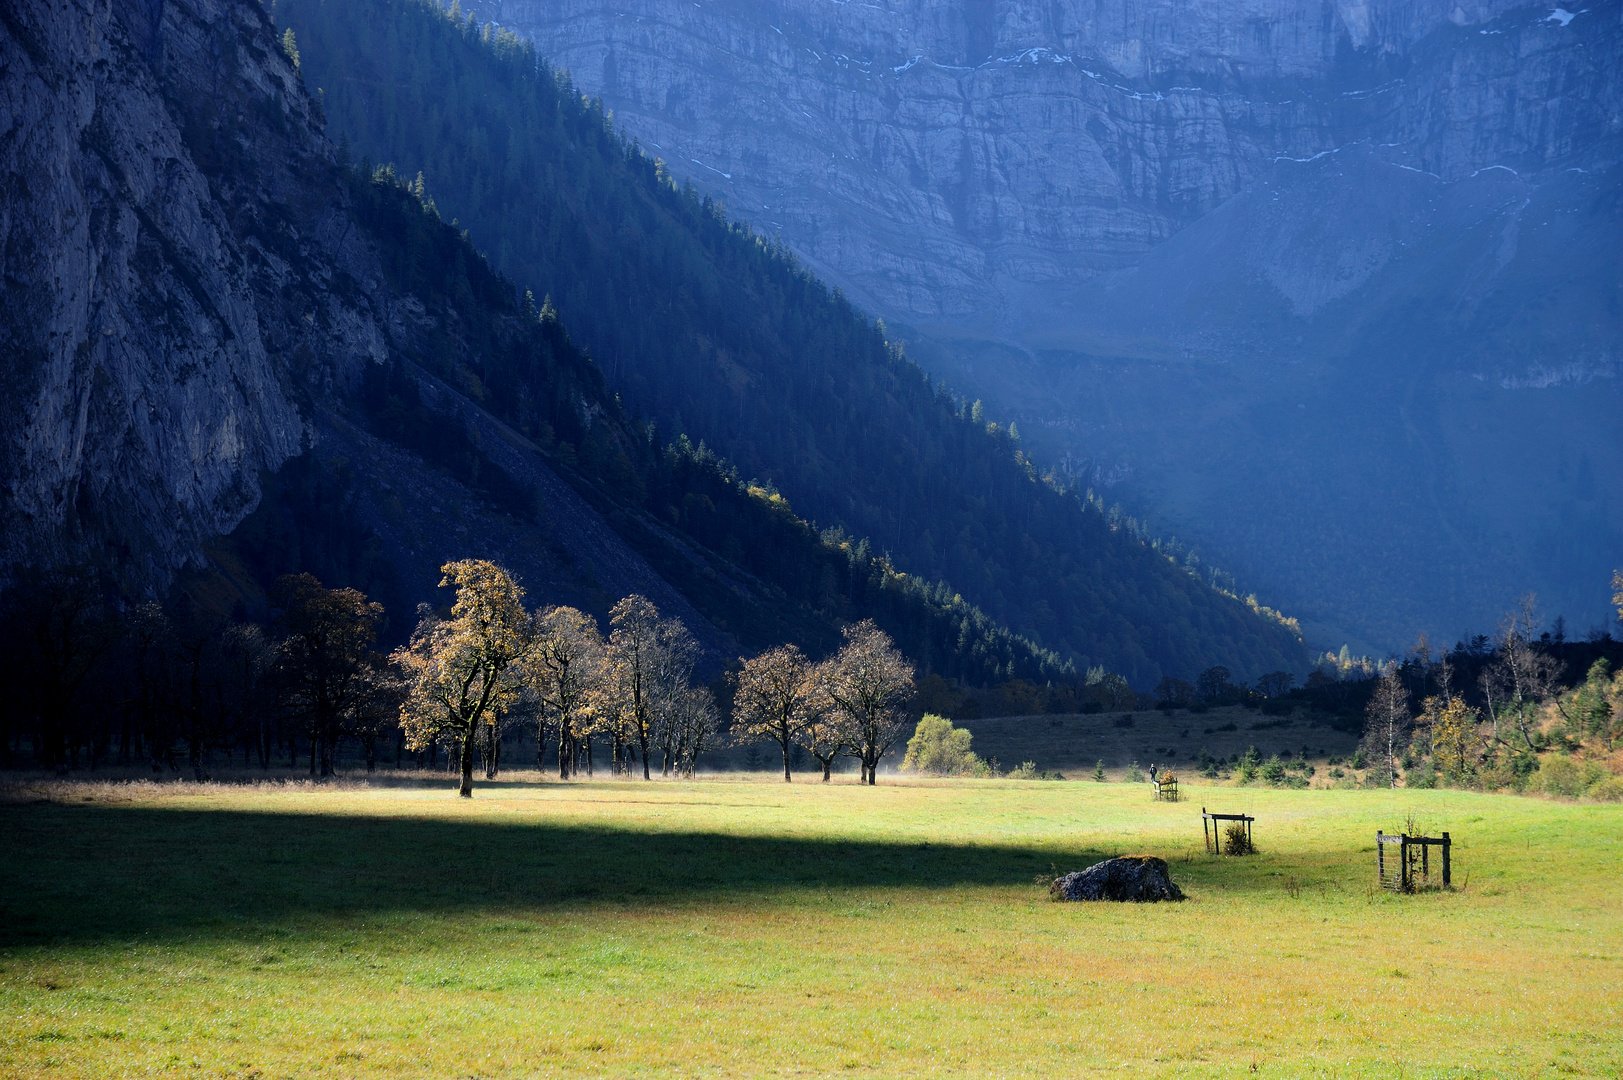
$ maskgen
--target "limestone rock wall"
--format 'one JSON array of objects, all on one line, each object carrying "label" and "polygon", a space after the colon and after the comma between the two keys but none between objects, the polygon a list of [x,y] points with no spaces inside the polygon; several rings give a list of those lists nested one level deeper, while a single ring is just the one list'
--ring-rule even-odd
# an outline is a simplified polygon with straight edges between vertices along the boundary
[{"label": "limestone rock wall", "polygon": [[1097,5],[1071,0],[898,0],[869,4],[805,0],[469,0],[463,8],[527,36],[586,91],[602,95],[618,123],[761,229],[781,234],[811,264],[880,312],[925,320],[996,310],[1056,283],[1074,283],[1130,262],[1236,193],[1279,157],[1306,158],[1364,140],[1406,165],[1452,180],[1493,164],[1534,172],[1615,160],[1623,133],[1623,89],[1618,80],[1619,5],[1613,0],[1575,12],[1506,0],[1338,0],[1213,0]]},{"label": "limestone rock wall", "polygon": [[341,213],[323,139],[288,58],[266,47],[268,23],[261,5],[223,0],[58,3],[19,0],[0,11],[0,233],[4,240],[4,276],[0,280],[0,355],[7,392],[0,406],[0,561],[93,560],[136,587],[154,588],[195,555],[200,540],[232,528],[259,500],[258,474],[301,450],[300,380],[328,383],[366,354],[379,354],[382,338],[366,296],[339,297],[331,285],[342,269],[332,234]]}]

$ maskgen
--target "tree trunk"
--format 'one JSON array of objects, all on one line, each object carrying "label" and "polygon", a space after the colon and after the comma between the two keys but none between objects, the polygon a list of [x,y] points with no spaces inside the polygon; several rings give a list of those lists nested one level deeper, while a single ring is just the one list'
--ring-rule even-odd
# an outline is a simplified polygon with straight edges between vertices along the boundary
[{"label": "tree trunk", "polygon": [[780,740],[780,745],[783,754],[784,778],[786,783],[792,783],[790,760],[791,745],[789,739],[786,737]]},{"label": "tree trunk", "polygon": [[823,767],[823,772],[822,783],[830,783],[831,772],[832,757],[825,759],[820,759]]},{"label": "tree trunk", "polygon": [[461,773],[461,783],[459,795],[465,798],[471,798],[472,794],[474,752],[476,740],[476,733],[470,730],[461,741],[460,757]]}]

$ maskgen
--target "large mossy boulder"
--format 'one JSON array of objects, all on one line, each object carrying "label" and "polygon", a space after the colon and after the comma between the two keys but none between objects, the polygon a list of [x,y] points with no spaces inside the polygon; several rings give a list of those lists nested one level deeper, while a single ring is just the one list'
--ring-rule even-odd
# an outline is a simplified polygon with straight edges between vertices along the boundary
[{"label": "large mossy boulder", "polygon": [[1061,901],[1089,901],[1148,902],[1185,899],[1181,889],[1171,880],[1166,861],[1158,857],[1139,855],[1113,858],[1056,879],[1051,886],[1050,894],[1053,899]]}]

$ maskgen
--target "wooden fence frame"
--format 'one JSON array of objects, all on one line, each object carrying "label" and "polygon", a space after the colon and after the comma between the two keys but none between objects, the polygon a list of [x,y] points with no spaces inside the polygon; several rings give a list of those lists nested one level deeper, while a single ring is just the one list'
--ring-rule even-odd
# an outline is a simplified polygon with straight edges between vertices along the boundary
[{"label": "wooden fence frame", "polygon": [[[1410,893],[1415,891],[1416,883],[1414,850],[1418,849],[1419,875],[1422,884],[1430,884],[1429,852],[1432,847],[1440,847],[1442,887],[1446,889],[1452,888],[1451,873],[1451,834],[1445,830],[1440,837],[1412,836],[1404,834],[1387,834],[1377,831],[1377,861],[1378,881],[1381,886],[1395,892]],[[1391,846],[1398,848],[1396,869],[1389,867],[1388,850]]]},{"label": "wooden fence frame", "polygon": [[1244,823],[1247,853],[1254,852],[1251,827],[1256,818],[1248,815],[1211,813],[1203,806],[1202,811],[1203,835],[1206,841],[1206,849],[1208,853],[1223,854],[1221,827],[1218,822],[1231,821]]}]

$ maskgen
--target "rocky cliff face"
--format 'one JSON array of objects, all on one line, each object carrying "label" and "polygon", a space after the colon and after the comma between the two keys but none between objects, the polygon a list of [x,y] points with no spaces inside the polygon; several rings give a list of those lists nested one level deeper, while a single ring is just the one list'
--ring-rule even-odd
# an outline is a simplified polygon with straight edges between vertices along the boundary
[{"label": "rocky cliff face", "polygon": [[337,378],[382,345],[377,319],[362,297],[340,297],[330,282],[344,267],[335,243],[343,206],[305,174],[332,168],[291,62],[277,50],[257,4],[154,2],[149,5],[98,3],[8,5],[0,23],[4,78],[0,80],[0,168],[6,191],[0,222],[6,245],[0,296],[0,355],[5,356],[7,394],[1,419],[4,561],[95,558],[129,581],[152,585],[195,555],[199,541],[232,527],[258,500],[258,474],[299,452],[305,429],[295,404],[303,380]]},{"label": "rocky cliff face", "polygon": [[251,0],[150,0],[131,2],[25,0],[0,7],[0,217],[0,355],[7,393],[0,407],[0,583],[21,565],[87,562],[104,569],[133,595],[161,593],[180,569],[205,565],[204,544],[238,526],[260,503],[262,477],[303,453],[317,473],[346,476],[345,527],[366,531],[409,605],[432,595],[440,564],[450,558],[499,557],[530,583],[533,601],[573,602],[601,614],[619,597],[638,591],[687,623],[713,649],[734,648],[551,469],[544,455],[470,402],[419,372],[446,424],[467,426],[547,507],[537,523],[515,519],[460,483],[369,433],[348,407],[368,362],[419,355],[423,341],[466,334],[455,317],[389,285],[378,251],[357,219],[319,112],[261,4]]},{"label": "rocky cliff face", "polygon": [[1306,158],[1364,140],[1397,162],[1452,180],[1493,164],[1533,173],[1615,160],[1623,134],[1616,3],[1569,14],[1510,0],[1334,3],[1281,0],[1116,5],[998,0],[743,3],[724,0],[472,0],[463,7],[529,36],[586,91],[602,95],[622,126],[766,231],[777,231],[809,261],[879,312],[920,319],[983,314],[1009,305],[1042,307],[1050,284],[1074,283],[1129,262],[1240,191],[1280,157]]}]

